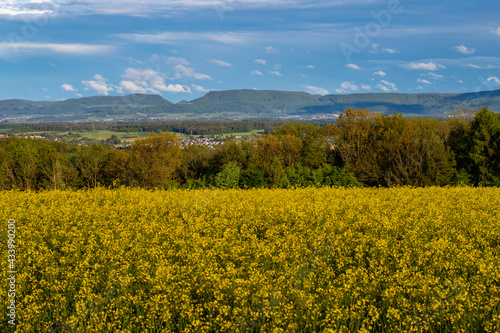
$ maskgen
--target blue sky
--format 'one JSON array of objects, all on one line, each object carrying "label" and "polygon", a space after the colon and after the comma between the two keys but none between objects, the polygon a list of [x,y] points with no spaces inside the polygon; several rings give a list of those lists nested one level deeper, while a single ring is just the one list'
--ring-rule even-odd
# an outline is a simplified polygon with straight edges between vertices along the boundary
[{"label": "blue sky", "polygon": [[397,92],[408,93],[431,92],[469,92],[500,89],[500,3],[496,0],[473,1],[383,0],[338,0],[330,1],[308,0],[105,0],[4,0],[0,4],[0,99],[58,100],[85,96],[139,93],[158,94],[173,102],[197,99],[211,90],[245,89],[303,91],[320,95],[372,92]]}]

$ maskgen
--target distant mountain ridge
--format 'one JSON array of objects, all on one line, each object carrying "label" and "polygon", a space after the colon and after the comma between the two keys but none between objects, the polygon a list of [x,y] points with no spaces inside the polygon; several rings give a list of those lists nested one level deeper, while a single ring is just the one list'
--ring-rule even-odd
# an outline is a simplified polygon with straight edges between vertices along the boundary
[{"label": "distant mountain ridge", "polygon": [[397,93],[370,93],[339,95],[334,94],[323,96],[299,92],[264,90],[230,90],[226,91],[212,91],[200,98],[189,101],[184,101],[174,104],[157,95],[134,94],[125,96],[100,96],[79,98],[53,102],[12,99],[0,101],[0,122],[17,121],[66,121],[111,120],[172,119],[182,118],[193,119],[238,119],[291,117],[295,116],[310,117],[319,115],[338,114],[350,107],[357,108],[367,108],[375,112],[388,113],[396,112],[410,116],[443,117],[460,107],[488,107],[495,112],[500,112],[500,90],[471,93],[448,94],[432,93],[413,94]]}]

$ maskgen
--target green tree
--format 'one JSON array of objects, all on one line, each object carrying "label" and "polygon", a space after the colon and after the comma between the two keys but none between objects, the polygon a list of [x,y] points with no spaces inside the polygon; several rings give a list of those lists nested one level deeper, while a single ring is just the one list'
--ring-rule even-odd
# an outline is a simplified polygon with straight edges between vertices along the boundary
[{"label": "green tree", "polygon": [[41,187],[54,189],[55,190],[62,188],[65,184],[64,179],[66,166],[64,157],[57,151],[55,146],[48,143],[44,143],[39,149],[40,159],[39,167],[42,177],[39,177]]},{"label": "green tree", "polygon": [[469,155],[472,161],[471,173],[473,178],[478,183],[492,182],[490,181],[500,176],[500,172],[498,163],[499,159],[498,155],[500,147],[499,135],[500,131],[500,122],[498,116],[492,112],[487,108],[482,108],[475,116],[471,123],[469,136],[471,145]]},{"label": "green tree", "polygon": [[102,171],[102,184],[108,186],[130,185],[133,183],[135,175],[131,165],[131,151],[127,150],[108,149],[108,155],[105,166]]},{"label": "green tree", "polygon": [[244,170],[241,172],[240,181],[240,187],[245,188],[257,188],[264,187],[265,183],[265,174],[263,170],[260,170],[255,168],[251,168],[249,169]]},{"label": "green tree", "polygon": [[11,178],[9,174],[9,166],[8,155],[4,148],[0,146],[0,190],[7,190],[12,188],[11,179],[9,178]]},{"label": "green tree", "polygon": [[221,171],[222,171],[225,165],[230,162],[236,162],[238,166],[242,169],[247,168],[252,158],[251,154],[253,153],[247,143],[232,140],[228,140],[223,144],[218,146],[212,156],[210,163],[210,169],[212,174],[216,174]]},{"label": "green tree", "polygon": [[134,183],[147,188],[166,188],[172,186],[176,179],[176,171],[181,160],[181,150],[180,145],[175,135],[168,133],[158,135],[153,134],[142,140],[137,140],[133,145],[131,151],[131,160],[130,165],[135,174]]},{"label": "green tree", "polygon": [[474,185],[488,185],[495,184],[495,179],[500,177],[500,116],[492,112],[487,108],[481,108],[471,117],[469,111],[466,117],[458,117],[448,121],[450,129],[450,134],[448,140],[448,145],[453,151],[456,157],[458,174],[462,176],[467,175]]},{"label": "green tree", "polygon": [[[305,166],[312,168],[319,168],[322,164],[326,162],[327,148],[324,136],[328,132],[312,124],[289,123],[277,127],[273,134],[282,138],[283,144],[287,143],[287,144],[291,143],[294,148],[300,147],[300,154],[301,158],[300,161],[294,161],[296,163],[285,163],[286,168],[300,162]],[[293,142],[289,137],[294,137],[301,140],[301,145],[299,145],[297,141]]]},{"label": "green tree", "polygon": [[235,162],[228,162],[222,171],[216,175],[215,180],[215,186],[219,188],[229,189],[238,187],[240,178],[240,169]]},{"label": "green tree", "polygon": [[272,158],[269,168],[269,173],[268,171],[269,176],[270,186],[273,188],[284,188],[288,186],[288,181],[286,173],[279,158],[275,156],[275,157]]},{"label": "green tree", "polygon": [[311,169],[307,167],[302,166],[300,163],[296,165],[291,167],[286,168],[285,170],[288,182],[290,186],[303,187],[314,186],[317,184],[316,179],[313,174]]},{"label": "green tree", "polygon": [[17,189],[24,189],[28,190],[37,188],[39,153],[36,145],[32,139],[10,138],[6,140],[4,148],[4,157],[2,165],[3,165],[4,173],[8,179],[11,187]]},{"label": "green tree", "polygon": [[291,167],[299,163],[300,163],[303,143],[301,139],[295,136],[287,134],[279,137],[280,145],[280,150],[281,150],[280,154],[283,158],[284,167]]},{"label": "green tree", "polygon": [[181,178],[184,182],[188,182],[188,180],[195,180],[201,179],[204,175],[208,175],[210,171],[210,162],[213,156],[213,150],[208,147],[204,145],[188,145],[182,149],[181,156],[181,162],[178,169]]},{"label": "green tree", "polygon": [[346,167],[348,172],[352,172],[359,180],[368,185],[377,185],[383,180],[382,155],[381,136],[385,129],[384,124],[384,116],[377,113],[372,113],[367,109],[358,109],[348,108],[339,117],[335,125],[334,138],[334,144]]},{"label": "green tree", "polygon": [[336,166],[331,166],[326,164],[319,170],[322,174],[322,185],[326,186],[339,187],[361,187],[364,185],[358,181],[352,173],[347,172],[345,168],[340,168]]},{"label": "green tree", "polygon": [[89,146],[81,146],[77,152],[74,160],[77,168],[80,174],[81,179],[87,188],[97,188],[103,181],[103,175],[104,169],[108,161],[108,149],[102,145],[92,144]]},{"label": "green tree", "polygon": [[256,150],[255,157],[253,161],[256,166],[267,173],[269,173],[273,159],[277,159],[281,164],[284,158],[280,140],[277,136],[271,134],[267,134],[259,138],[256,142]]},{"label": "green tree", "polygon": [[437,120],[418,118],[408,119],[396,114],[391,117],[385,119],[385,130],[380,140],[382,151],[382,167],[384,171],[384,177],[385,185],[408,185],[419,186],[442,185],[448,184],[455,173],[455,162],[453,152],[446,144],[447,132],[447,125]]}]

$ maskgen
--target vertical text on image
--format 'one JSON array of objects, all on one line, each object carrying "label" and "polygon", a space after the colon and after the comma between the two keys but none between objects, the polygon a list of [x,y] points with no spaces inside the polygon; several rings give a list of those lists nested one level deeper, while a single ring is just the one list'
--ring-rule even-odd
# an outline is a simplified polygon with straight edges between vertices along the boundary
[{"label": "vertical text on image", "polygon": [[7,227],[7,241],[8,253],[7,262],[8,266],[7,273],[8,289],[7,294],[8,298],[7,315],[9,324],[15,326],[16,324],[16,279],[17,275],[16,264],[16,251],[17,247],[16,238],[16,221],[13,219],[9,219]]}]

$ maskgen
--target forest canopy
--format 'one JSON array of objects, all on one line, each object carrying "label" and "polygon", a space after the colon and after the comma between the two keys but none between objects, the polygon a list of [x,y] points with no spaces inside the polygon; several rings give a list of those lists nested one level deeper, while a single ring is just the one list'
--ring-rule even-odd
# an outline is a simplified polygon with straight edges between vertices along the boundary
[{"label": "forest canopy", "polygon": [[229,141],[212,149],[202,145],[193,145],[182,148],[177,138],[171,133],[152,134],[143,140],[137,140],[129,149],[119,150],[95,144],[86,146],[44,140],[13,137],[0,139],[0,189],[36,190],[69,188],[92,188],[100,186],[125,186],[149,188],[203,188],[207,187],[236,188],[268,187],[272,188],[338,186],[395,186],[399,185],[422,186],[500,186],[500,115],[483,108],[467,114],[457,114],[446,121],[423,118],[406,118],[399,114],[384,115],[367,110],[350,108],[344,111],[335,124],[321,125],[294,123],[282,124],[270,133],[244,141]]}]

